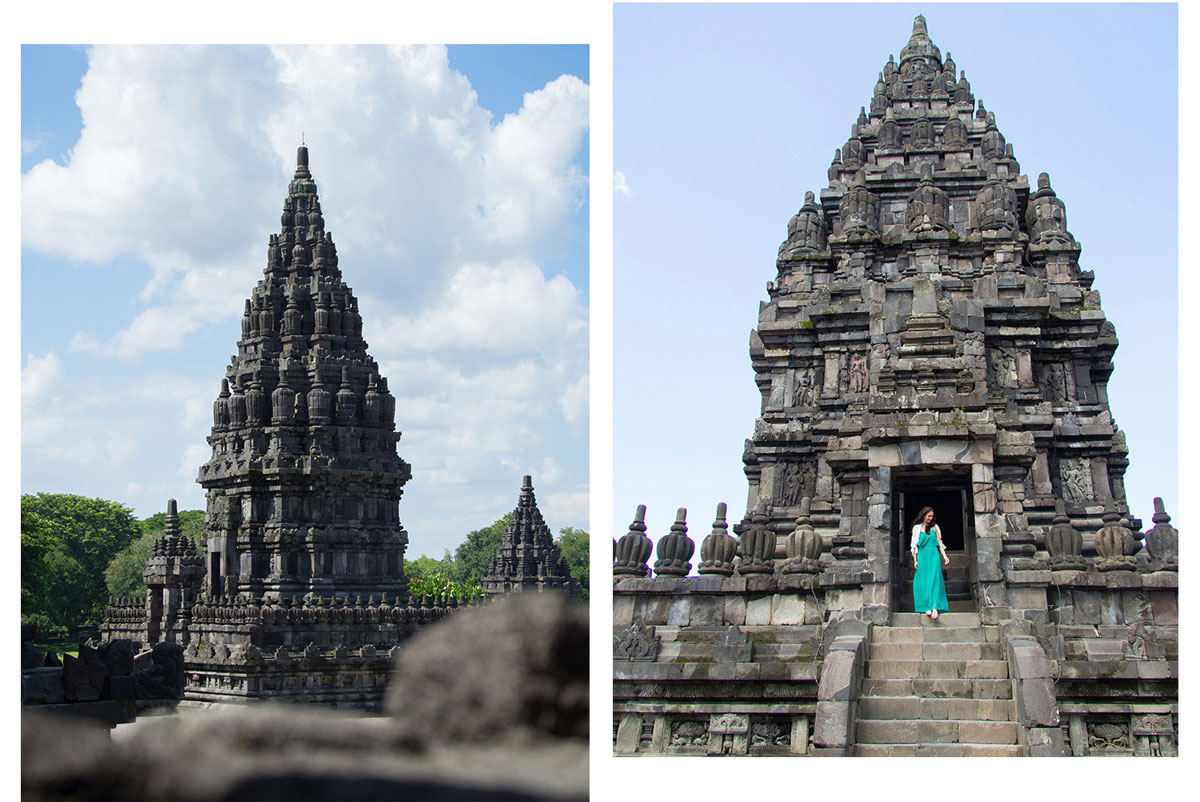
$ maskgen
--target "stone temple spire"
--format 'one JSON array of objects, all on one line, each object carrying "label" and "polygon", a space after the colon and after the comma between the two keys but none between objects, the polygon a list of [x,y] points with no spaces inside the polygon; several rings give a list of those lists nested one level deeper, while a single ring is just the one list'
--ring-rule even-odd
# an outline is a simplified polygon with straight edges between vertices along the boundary
[{"label": "stone temple spire", "polygon": [[[1108,407],[1107,384],[1117,343],[1113,324],[1105,319],[1091,271],[1080,269],[1080,247],[1067,228],[1066,207],[1043,172],[1032,187],[997,124],[997,115],[977,101],[951,58],[944,61],[920,15],[896,65],[890,58],[874,83],[866,121],[861,112],[828,172],[829,184],[791,219],[776,261],[777,274],[749,346],[763,405],[743,461],[749,482],[748,509],[765,503],[772,526],[790,528],[806,498],[814,518],[837,532],[831,554],[841,571],[860,571],[887,548],[905,549],[896,534],[923,503],[936,507],[940,523],[956,516],[955,552],[977,537],[981,549],[1002,547],[978,573],[1036,568],[1037,531],[1052,524],[1057,501],[1080,533],[1101,529],[1106,504],[1127,515],[1123,481],[1129,451]],[[899,562],[878,574],[891,576],[890,599],[908,599],[897,582]],[[997,509],[1005,514],[1005,530],[995,527]]]},{"label": "stone temple spire", "polygon": [[309,149],[301,145],[281,216],[279,233],[269,236],[266,269],[245,304],[238,350],[227,370],[214,409],[211,458],[200,470],[198,481],[207,489],[207,590],[214,595],[242,594],[266,598],[290,595],[341,596],[406,592],[404,553],[407,536],[398,519],[398,501],[412,471],[396,451],[395,402],[375,361],[368,355],[356,298],[341,277],[333,235],[326,230],[316,183],[309,168]]},{"label": "stone temple spire", "polygon": [[482,582],[484,592],[490,594],[525,591],[542,591],[548,588],[561,589],[573,594],[578,592],[578,587],[571,578],[567,565],[554,544],[552,533],[544,521],[536,503],[531,478],[528,474],[524,478],[517,506],[512,513],[512,519],[506,528],[501,543]]}]

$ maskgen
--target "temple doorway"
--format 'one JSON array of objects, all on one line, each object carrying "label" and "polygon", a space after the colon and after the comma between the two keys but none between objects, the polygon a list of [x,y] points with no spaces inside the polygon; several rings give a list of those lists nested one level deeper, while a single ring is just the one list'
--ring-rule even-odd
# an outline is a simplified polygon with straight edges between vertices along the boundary
[{"label": "temple doorway", "polygon": [[955,470],[943,469],[939,466],[907,470],[894,470],[892,478],[892,586],[893,612],[914,612],[912,588],[914,573],[910,548],[912,527],[919,511],[926,506],[933,508],[950,563],[944,567],[947,597],[952,611],[974,609],[972,592],[971,567],[974,562],[974,519],[969,466],[955,466]]}]

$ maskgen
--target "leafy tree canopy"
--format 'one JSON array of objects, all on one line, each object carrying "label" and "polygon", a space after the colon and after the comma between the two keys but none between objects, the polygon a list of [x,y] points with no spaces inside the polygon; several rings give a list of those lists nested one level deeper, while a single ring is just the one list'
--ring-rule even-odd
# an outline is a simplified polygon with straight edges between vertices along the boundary
[{"label": "leafy tree canopy", "polygon": [[590,576],[589,551],[589,535],[587,531],[570,527],[560,528],[560,535],[554,542],[567,564],[571,576],[579,585],[581,589],[581,601],[587,601]]},{"label": "leafy tree canopy", "polygon": [[464,542],[455,550],[454,567],[451,577],[461,582],[479,583],[485,575],[496,552],[500,545],[505,530],[513,517],[511,512],[494,521],[490,526],[470,532]]},{"label": "leafy tree canopy", "polygon": [[40,493],[21,497],[22,588],[22,621],[37,623],[40,630],[66,630],[72,634],[84,627],[97,624],[102,616],[107,594],[105,571],[111,559],[139,536],[141,529],[131,509],[119,503],[76,495]]}]

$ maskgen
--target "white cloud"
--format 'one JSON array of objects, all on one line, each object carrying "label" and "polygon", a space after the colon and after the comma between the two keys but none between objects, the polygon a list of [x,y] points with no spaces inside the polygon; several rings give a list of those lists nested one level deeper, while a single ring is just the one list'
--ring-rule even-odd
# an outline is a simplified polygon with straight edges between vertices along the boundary
[{"label": "white cloud", "polygon": [[[119,389],[99,378],[76,389],[76,403],[46,409],[25,423],[27,455],[50,463],[93,464],[107,443],[98,432],[113,429],[113,457],[123,454],[119,441],[155,440],[137,427],[172,428],[194,443],[202,433],[243,304],[265,263],[267,236],[276,230],[301,131],[308,144],[328,229],[337,240],[340,268],[359,299],[370,349],[396,396],[401,455],[414,463],[412,490],[443,488],[446,496],[490,483],[501,456],[542,459],[555,422],[586,420],[587,310],[581,292],[565,275],[547,275],[545,261],[570,254],[574,214],[586,200],[587,178],[577,162],[588,124],[589,87],[569,74],[525,94],[520,110],[496,122],[463,75],[451,69],[445,47],[95,47],[89,49],[89,69],[76,96],[84,128],[63,166],[44,159],[22,176],[22,246],[104,270],[119,256],[148,268],[124,304],[110,304],[100,316],[75,321],[63,353],[136,364],[172,351],[180,368],[156,387],[139,380]],[[179,443],[180,473],[193,478],[208,449]],[[490,488],[471,501],[483,505],[494,494]],[[72,453],[72,442],[96,444]],[[146,478],[126,477],[145,489]]]},{"label": "white cloud", "polygon": [[589,410],[589,373],[582,373],[575,381],[566,386],[559,398],[559,407],[565,419],[569,422],[578,426],[586,423]]},{"label": "white cloud", "polygon": [[29,155],[41,148],[47,139],[43,136],[28,138],[22,136],[21,143],[21,147],[22,155]]},{"label": "white cloud", "polygon": [[624,173],[620,171],[614,171],[614,182],[613,189],[615,195],[627,197],[633,195],[632,191],[628,185]]},{"label": "white cloud", "polygon": [[572,525],[567,521],[587,521],[589,513],[589,494],[587,490],[552,493],[547,496],[545,501],[539,501],[539,505],[548,523],[556,532],[562,527]]},{"label": "white cloud", "polygon": [[579,292],[564,275],[547,280],[538,266],[526,260],[512,259],[495,266],[475,263],[463,265],[451,278],[441,297],[428,307],[411,317],[397,315],[382,326],[382,337],[386,341],[433,351],[449,348],[478,348],[505,353],[526,352],[532,350],[557,350],[560,345],[579,343],[586,330],[586,311],[581,302]]},{"label": "white cloud", "polygon": [[27,404],[45,395],[55,384],[61,373],[61,366],[59,358],[52,352],[42,357],[38,357],[33,354],[28,354],[26,364],[21,373],[21,394],[23,403]]},{"label": "white cloud", "polygon": [[199,473],[199,469],[210,457],[212,452],[209,446],[201,444],[188,444],[181,455],[178,471],[180,476],[193,480]]}]

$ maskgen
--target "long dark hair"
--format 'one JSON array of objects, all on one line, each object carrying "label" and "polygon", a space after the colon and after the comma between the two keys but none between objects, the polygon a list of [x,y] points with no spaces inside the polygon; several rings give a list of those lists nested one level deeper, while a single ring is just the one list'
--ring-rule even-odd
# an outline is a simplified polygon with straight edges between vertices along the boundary
[{"label": "long dark hair", "polygon": [[919,512],[913,523],[913,526],[920,525],[923,531],[932,531],[932,527],[936,522],[936,513],[934,513],[934,518],[930,525],[931,529],[925,530],[924,519],[927,513],[935,512],[931,506],[924,506]]}]

